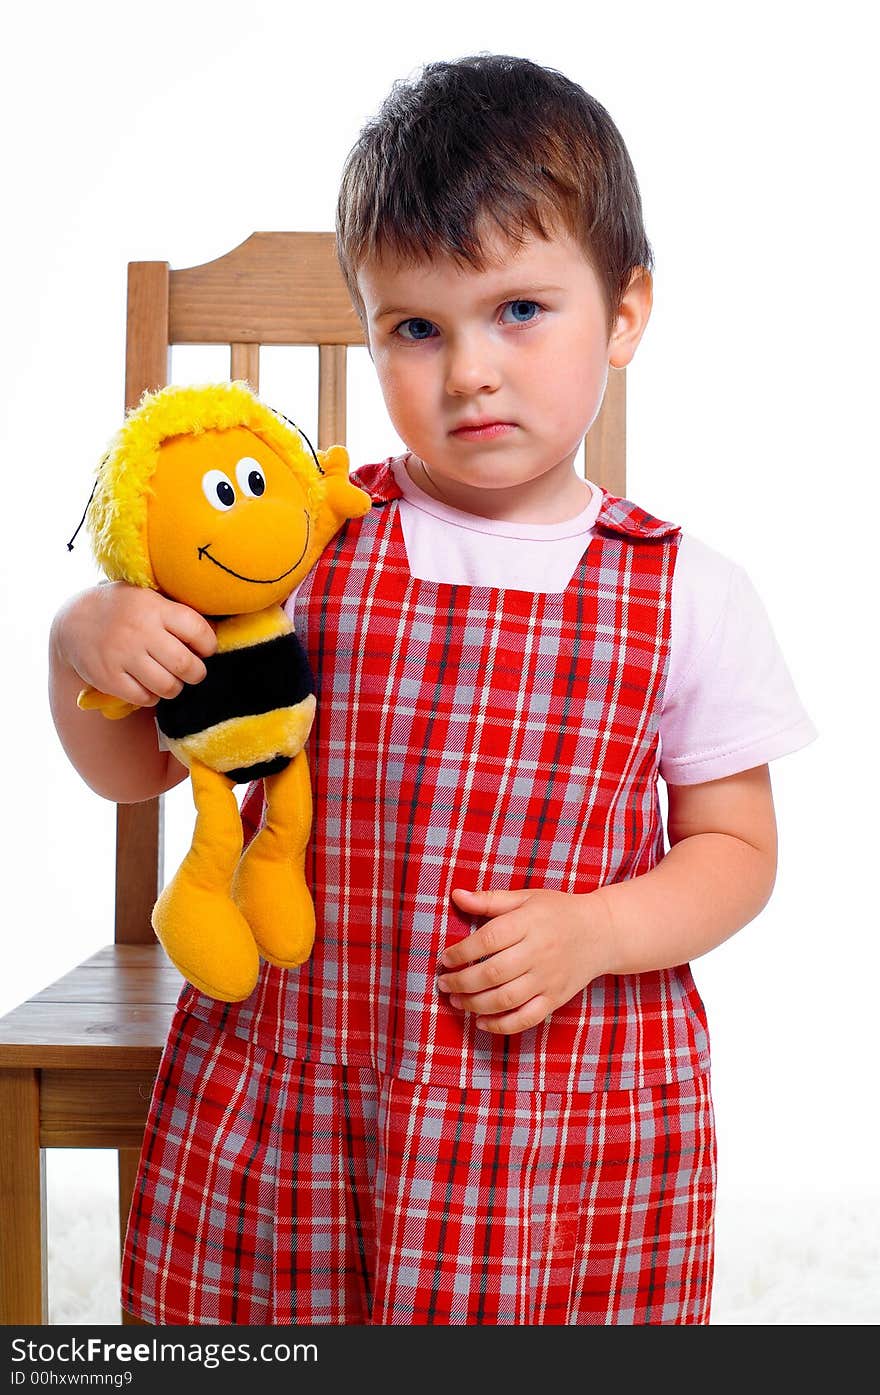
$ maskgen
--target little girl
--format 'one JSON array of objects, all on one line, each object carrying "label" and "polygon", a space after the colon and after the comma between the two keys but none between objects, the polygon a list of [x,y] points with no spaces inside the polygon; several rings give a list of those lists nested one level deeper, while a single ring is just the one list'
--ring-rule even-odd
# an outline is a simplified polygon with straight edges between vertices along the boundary
[{"label": "little girl", "polygon": [[[122,1304],[146,1321],[164,1324],[706,1324],[710,1313],[716,1161],[707,1020],[688,965],[752,919],[768,901],[776,872],[776,830],[767,762],[814,739],[762,605],[742,568],[668,522],[582,478],[576,450],[599,411],[609,369],[629,364],[651,314],[651,258],[630,158],[607,112],[572,81],[520,58],[485,55],[426,66],[418,82],[397,85],[350,153],[339,194],[338,253],[395,428],[408,450],[354,473],[374,508],[338,534],[287,606],[318,681],[318,711],[308,747],[315,807],[307,868],[319,926],[312,958],[295,973],[264,965],[255,992],[241,1004],[218,1003],[185,985],[156,1081],[123,1255]],[[145,798],[186,775],[157,742],[149,705],[200,678],[213,635],[202,617],[154,593],[116,585],[73,598],[53,626],[53,707],[64,746],[88,781],[111,798]],[[73,701],[83,680],[146,708],[111,737]],[[243,804],[251,831],[260,823],[260,787]],[[658,773],[668,783],[667,851],[658,797]]]}]

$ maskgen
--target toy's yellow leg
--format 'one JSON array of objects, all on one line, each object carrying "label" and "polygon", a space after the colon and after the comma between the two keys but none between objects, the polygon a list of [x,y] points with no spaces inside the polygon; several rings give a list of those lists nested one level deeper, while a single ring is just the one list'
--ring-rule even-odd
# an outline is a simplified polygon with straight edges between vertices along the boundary
[{"label": "toy's yellow leg", "polygon": [[169,957],[182,974],[200,990],[222,1001],[241,1001],[255,988],[259,969],[259,954],[247,922],[231,898],[231,883],[242,849],[242,827],[232,781],[195,761],[189,770],[197,815],[191,847],[172,880],[164,888],[153,910],[152,924]]},{"label": "toy's yellow leg", "polygon": [[245,852],[233,881],[233,896],[250,926],[261,954],[271,963],[286,968],[295,967],[307,959],[313,946],[315,930],[315,911],[304,873],[305,853],[311,830],[312,804],[310,777],[306,751],[302,750],[282,772],[264,779],[266,799],[265,823]]}]

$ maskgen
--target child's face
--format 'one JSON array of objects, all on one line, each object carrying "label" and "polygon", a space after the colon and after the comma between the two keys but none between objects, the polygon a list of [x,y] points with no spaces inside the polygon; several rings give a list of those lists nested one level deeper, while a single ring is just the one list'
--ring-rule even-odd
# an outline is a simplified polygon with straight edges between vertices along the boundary
[{"label": "child's face", "polygon": [[[553,497],[565,495],[573,507],[559,516],[569,516],[584,504],[582,481],[573,468],[578,448],[601,406],[609,364],[622,367],[632,356],[650,312],[650,278],[646,276],[628,291],[610,339],[601,285],[579,246],[567,233],[558,232],[549,240],[531,236],[521,248],[496,233],[481,242],[493,261],[481,272],[445,258],[408,267],[390,259],[366,263],[357,278],[366,310],[370,349],[390,416],[401,439],[428,468],[431,480],[450,504],[485,516],[503,510],[509,517],[520,501],[536,512]],[[486,419],[506,425],[493,431],[463,436],[461,426]]]}]

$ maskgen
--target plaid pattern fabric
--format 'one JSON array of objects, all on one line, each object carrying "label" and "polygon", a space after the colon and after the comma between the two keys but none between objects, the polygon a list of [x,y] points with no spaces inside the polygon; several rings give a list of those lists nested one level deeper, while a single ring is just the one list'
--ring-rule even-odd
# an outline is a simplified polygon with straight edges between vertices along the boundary
[{"label": "plaid pattern fabric", "polygon": [[[482,1033],[436,989],[437,963],[444,946],[477,928],[451,904],[451,889],[535,886],[582,893],[648,871],[664,853],[663,830],[657,790],[660,710],[668,663],[671,584],[681,530],[606,492],[595,533],[565,593],[546,595],[418,581],[410,575],[398,512],[399,489],[387,460],[354,474],[375,500],[372,513],[340,530],[296,595],[295,626],[317,680],[317,712],[308,747],[314,800],[313,833],[305,864],[318,915],[316,943],[310,960],[295,973],[264,965],[255,992],[243,1004],[219,1004],[186,986],[180,1002],[199,1017],[287,1057],[333,1065],[366,1066],[401,1079],[464,1089],[572,1092],[633,1089],[692,1078],[709,1068],[709,1046],[703,1008],[688,966],[633,976],[603,976],[528,1032],[502,1038]],[[259,791],[245,799],[245,816],[257,824]]]},{"label": "plaid pattern fabric", "polygon": [[715,1141],[708,1075],[631,1091],[607,1090],[575,1095],[446,1087],[377,1074],[372,1068],[300,1061],[275,1053],[178,1010],[156,1083],[123,1255],[122,1302],[128,1310],[154,1324],[268,1324],[707,1324],[712,1277]]}]

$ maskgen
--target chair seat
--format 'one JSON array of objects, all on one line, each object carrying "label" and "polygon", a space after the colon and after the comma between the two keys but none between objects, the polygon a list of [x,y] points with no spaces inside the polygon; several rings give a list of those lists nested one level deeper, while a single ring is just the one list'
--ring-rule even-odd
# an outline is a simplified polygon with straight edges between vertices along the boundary
[{"label": "chair seat", "polygon": [[0,1019],[0,1063],[5,1068],[33,1068],[58,1067],[88,1069],[103,1065],[120,1069],[136,1069],[157,1066],[183,980],[158,943],[141,945],[109,944]]},{"label": "chair seat", "polygon": [[157,942],[151,945],[110,944],[0,1019],[0,1072],[40,1072],[39,1143],[41,1147],[140,1147],[152,1085],[183,980]]}]

